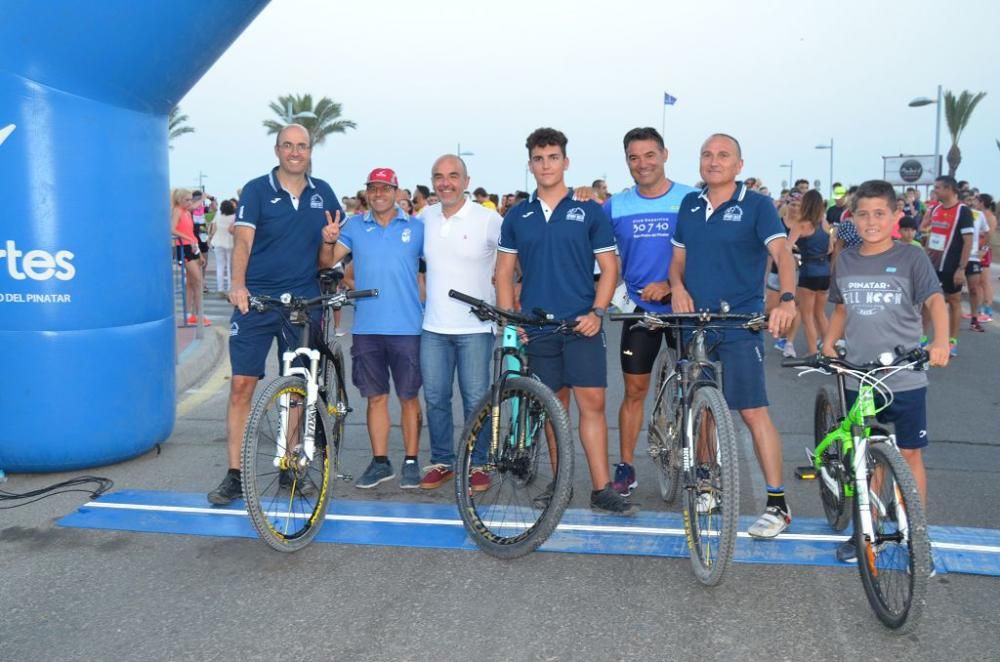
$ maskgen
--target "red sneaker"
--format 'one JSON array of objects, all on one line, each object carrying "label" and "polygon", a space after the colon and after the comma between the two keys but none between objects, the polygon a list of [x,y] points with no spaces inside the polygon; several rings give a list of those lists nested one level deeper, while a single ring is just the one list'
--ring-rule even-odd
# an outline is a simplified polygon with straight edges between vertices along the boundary
[{"label": "red sneaker", "polygon": [[420,482],[420,488],[425,489],[435,489],[439,487],[445,482],[453,477],[453,471],[447,465],[441,464],[434,464],[429,467]]},{"label": "red sneaker", "polygon": [[483,492],[489,490],[491,483],[491,478],[489,473],[482,469],[473,469],[470,478],[469,482],[472,492]]}]

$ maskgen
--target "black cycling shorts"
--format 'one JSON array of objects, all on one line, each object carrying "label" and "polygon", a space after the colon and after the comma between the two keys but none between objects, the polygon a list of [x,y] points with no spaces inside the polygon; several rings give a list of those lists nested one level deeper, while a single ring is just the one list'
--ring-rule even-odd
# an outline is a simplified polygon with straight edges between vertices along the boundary
[{"label": "black cycling shorts", "polygon": [[800,273],[798,280],[798,287],[814,291],[825,291],[829,289],[830,285],[830,276],[804,276]]},{"label": "black cycling shorts", "polygon": [[[620,344],[620,356],[621,368],[624,373],[641,375],[651,373],[662,342],[665,340],[668,347],[676,349],[677,345],[674,331],[670,329],[664,329],[653,331],[641,327],[632,329],[637,321],[623,321]],[[634,312],[639,313],[646,312],[641,308],[637,306]]]}]

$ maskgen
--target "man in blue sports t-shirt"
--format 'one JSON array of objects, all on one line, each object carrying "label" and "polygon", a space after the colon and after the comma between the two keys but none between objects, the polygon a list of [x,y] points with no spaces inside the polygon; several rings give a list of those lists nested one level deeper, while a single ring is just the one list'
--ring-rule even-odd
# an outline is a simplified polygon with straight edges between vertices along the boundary
[{"label": "man in blue sports t-shirt", "polygon": [[[662,137],[654,127],[634,128],[626,134],[623,140],[627,165],[636,185],[611,197],[603,207],[612,224],[621,260],[623,278],[629,299],[636,304],[635,312],[667,313],[671,311],[669,273],[672,250],[671,242],[681,201],[697,189],[668,180],[664,168],[669,154]],[[662,342],[673,343],[673,336],[665,330],[648,330],[627,320],[622,327],[619,356],[624,379],[625,393],[619,412],[620,462],[615,468],[613,488],[626,497],[638,486],[634,464],[634,453],[642,424],[644,402],[649,389],[651,372]]]}]

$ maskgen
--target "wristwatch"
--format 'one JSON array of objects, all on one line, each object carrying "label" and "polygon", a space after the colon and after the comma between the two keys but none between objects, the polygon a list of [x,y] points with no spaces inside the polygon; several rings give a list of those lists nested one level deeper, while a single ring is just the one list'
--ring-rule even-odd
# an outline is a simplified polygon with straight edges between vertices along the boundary
[{"label": "wristwatch", "polygon": [[606,309],[602,307],[595,307],[590,310],[600,319],[603,320],[605,316]]},{"label": "wristwatch", "polygon": [[780,299],[781,302],[794,302],[795,300],[794,294],[790,292],[785,292],[781,294]]}]

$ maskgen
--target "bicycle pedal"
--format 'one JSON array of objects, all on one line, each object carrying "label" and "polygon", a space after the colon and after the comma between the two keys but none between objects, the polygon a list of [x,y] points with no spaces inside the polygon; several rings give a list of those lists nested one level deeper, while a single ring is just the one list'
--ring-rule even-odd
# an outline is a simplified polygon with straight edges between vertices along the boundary
[{"label": "bicycle pedal", "polygon": [[336,473],[336,478],[342,480],[346,482],[349,482],[353,481],[353,475],[349,474],[344,474],[338,473],[337,475]]},{"label": "bicycle pedal", "polygon": [[796,468],[795,473],[796,477],[802,480],[815,480],[818,474],[813,466],[801,466]]}]

